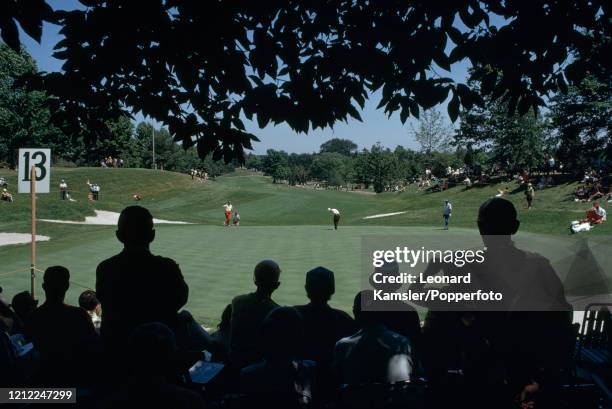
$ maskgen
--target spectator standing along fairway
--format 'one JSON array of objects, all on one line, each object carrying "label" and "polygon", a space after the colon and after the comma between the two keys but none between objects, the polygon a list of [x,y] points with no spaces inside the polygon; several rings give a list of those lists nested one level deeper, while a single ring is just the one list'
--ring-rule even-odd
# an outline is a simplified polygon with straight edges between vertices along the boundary
[{"label": "spectator standing along fairway", "polygon": [[525,191],[525,195],[527,203],[528,210],[531,210],[532,206],[532,203],[535,195],[535,191],[533,187],[532,183],[528,183],[527,187]]},{"label": "spectator standing along fairway", "polygon": [[452,214],[452,205],[449,200],[446,200],[444,206],[443,210],[444,226],[444,230],[448,230],[449,226],[449,220]]},{"label": "spectator standing along fairway", "polygon": [[64,179],[62,179],[59,185],[60,193],[60,199],[62,200],[66,200],[67,198],[67,192],[68,186]]}]

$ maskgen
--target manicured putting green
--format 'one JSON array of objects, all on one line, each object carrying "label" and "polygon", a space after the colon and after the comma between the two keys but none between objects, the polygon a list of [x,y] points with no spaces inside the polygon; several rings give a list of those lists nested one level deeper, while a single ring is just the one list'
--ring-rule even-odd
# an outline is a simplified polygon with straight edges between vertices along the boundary
[{"label": "manicured putting green", "polygon": [[[190,287],[189,302],[187,306],[198,319],[206,323],[216,322],[225,306],[235,295],[251,291],[254,287],[252,279],[253,266],[264,257],[277,260],[282,267],[281,285],[274,297],[279,303],[288,305],[308,302],[304,290],[305,271],[322,264],[336,272],[336,293],[331,303],[336,306],[350,312],[353,298],[361,285],[361,267],[360,252],[362,235],[375,234],[404,234],[417,235],[421,232],[436,233],[436,229],[429,227],[409,227],[345,226],[336,231],[327,226],[252,226],[231,227],[192,225],[188,226],[158,226],[156,240],[152,248],[154,253],[172,257],[178,262]],[[95,268],[102,259],[120,251],[120,244],[116,241],[113,227],[85,228],[76,228],[58,240],[38,244],[38,263],[42,267],[58,264],[67,266],[71,271],[72,285],[67,298],[70,303],[76,303],[78,295],[85,287],[93,287],[95,282]],[[23,245],[5,249],[4,257],[15,261],[3,264],[2,272],[26,268],[27,264],[17,260],[29,260],[29,246]],[[29,288],[29,272],[2,276],[2,284],[8,295]],[[146,294],[133,294],[142,298],[144,308],[157,301]],[[439,231],[440,236],[447,233]]]}]

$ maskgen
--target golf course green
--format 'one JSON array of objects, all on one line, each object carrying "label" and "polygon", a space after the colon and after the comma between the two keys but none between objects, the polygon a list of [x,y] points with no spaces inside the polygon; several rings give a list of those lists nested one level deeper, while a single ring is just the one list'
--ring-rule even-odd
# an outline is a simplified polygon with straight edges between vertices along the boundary
[{"label": "golf course green", "polygon": [[[355,293],[360,289],[361,280],[359,251],[363,235],[444,235],[450,233],[441,230],[443,200],[451,200],[454,208],[450,232],[474,230],[478,206],[508,183],[466,190],[461,186],[437,193],[420,192],[413,186],[405,192],[379,194],[325,190],[275,184],[267,177],[243,170],[202,183],[186,175],[169,172],[138,169],[54,168],[52,172],[52,193],[38,195],[38,218],[80,221],[100,210],[119,212],[126,206],[136,204],[147,207],[155,218],[193,223],[188,225],[158,225],[156,239],[151,249],[154,253],[173,258],[178,262],[190,287],[188,308],[202,323],[215,324],[224,307],[236,295],[252,290],[252,267],[263,258],[276,259],[282,267],[281,285],[274,298],[281,304],[307,303],[304,291],[304,272],[322,264],[336,272],[336,293],[331,304],[349,311]],[[38,221],[38,234],[49,236],[50,241],[37,243],[39,269],[60,263],[70,269],[72,284],[66,301],[74,304],[81,290],[94,287],[96,266],[102,260],[120,251],[120,243],[116,240],[113,226],[50,223]],[[570,221],[583,217],[587,204],[573,202],[571,193],[577,185],[568,183],[537,192],[533,210],[526,210],[524,195],[518,188],[507,197],[516,204],[521,222],[521,231],[556,236],[567,236]],[[6,298],[29,288],[30,245],[0,246],[0,282]],[[30,228],[30,196],[15,194],[16,172],[0,169],[0,176],[5,177],[15,198],[14,203],[0,202],[0,233],[28,233]],[[223,203],[230,200],[241,216],[241,227],[223,227]],[[87,202],[87,180],[101,185],[100,200],[94,203]],[[57,185],[64,178],[75,202],[60,201]],[[328,206],[342,211],[340,230],[333,231]],[[609,224],[602,224],[587,235],[609,235],[612,231]],[[367,219],[363,217],[394,212],[407,212],[395,216]],[[155,301],[142,294],[134,294],[143,298],[143,307]],[[138,203],[132,196],[137,193],[143,197]],[[37,282],[40,297],[40,278]]]}]

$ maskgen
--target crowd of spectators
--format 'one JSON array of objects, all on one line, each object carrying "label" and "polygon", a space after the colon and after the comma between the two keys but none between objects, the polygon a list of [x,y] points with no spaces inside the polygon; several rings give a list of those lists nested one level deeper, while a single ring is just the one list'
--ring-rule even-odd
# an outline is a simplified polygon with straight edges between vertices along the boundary
[{"label": "crowd of spectators", "polygon": [[[189,297],[206,297],[202,294],[191,294],[176,261],[150,253],[149,245],[156,238],[151,213],[142,207],[130,206],[120,214],[116,236],[125,248],[118,254],[98,264],[95,289],[82,292],[77,306],[66,305],[65,296],[70,284],[70,271],[58,265],[47,269],[42,280],[46,300],[40,305],[26,292],[15,295],[10,305],[0,302],[2,385],[21,386],[77,386],[80,405],[110,408],[124,405],[183,408],[226,407],[329,407],[359,406],[360,399],[351,399],[368,389],[369,399],[390,400],[390,388],[404,388],[405,396],[420,396],[427,408],[480,407],[558,407],[563,373],[569,365],[572,341],[571,308],[561,312],[428,312],[422,324],[415,308],[398,301],[391,307],[380,308],[370,289],[355,294],[352,316],[329,305],[336,288],[334,273],[325,267],[316,267],[305,273],[305,305],[281,306],[274,300],[274,293],[281,285],[283,272],[277,261],[263,260],[253,268],[254,291],[230,299],[215,332],[206,331],[184,307]],[[514,205],[500,197],[485,202],[478,213],[481,234],[500,234],[509,237],[519,228]],[[223,369],[204,385],[193,383],[188,370],[197,362]],[[386,264],[375,271],[384,275],[397,275],[398,264]],[[371,284],[376,288],[397,292],[401,284]],[[524,253],[513,247],[513,266],[519,266]]]}]

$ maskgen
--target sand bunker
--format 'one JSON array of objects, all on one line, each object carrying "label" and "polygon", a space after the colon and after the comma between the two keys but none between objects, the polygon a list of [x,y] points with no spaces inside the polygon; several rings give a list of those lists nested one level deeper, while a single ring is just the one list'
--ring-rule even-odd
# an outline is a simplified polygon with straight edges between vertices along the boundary
[{"label": "sand bunker", "polygon": [[[31,242],[31,234],[13,233],[0,233],[0,246],[12,245],[19,244],[26,244]],[[36,237],[36,241],[47,241],[51,238],[47,236],[37,235]]]},{"label": "sand bunker", "polygon": [[371,219],[380,218],[398,215],[403,214],[408,212],[404,211],[401,211],[399,212],[388,213],[382,214],[378,214],[370,216],[365,217],[362,219]]},{"label": "sand bunker", "polygon": [[[69,221],[65,220],[43,219],[39,219],[39,221],[54,223],[72,224],[87,225],[107,225],[116,226],[118,222],[119,216],[120,214],[116,212],[105,211],[99,210],[95,210],[96,216],[86,216],[84,221]],[[170,221],[166,220],[154,219],[154,224],[193,224],[188,222],[176,221]]]}]

